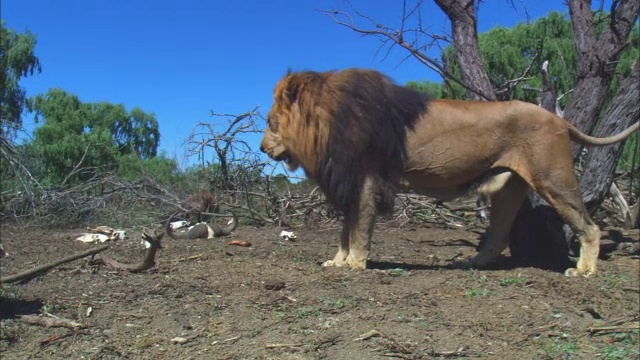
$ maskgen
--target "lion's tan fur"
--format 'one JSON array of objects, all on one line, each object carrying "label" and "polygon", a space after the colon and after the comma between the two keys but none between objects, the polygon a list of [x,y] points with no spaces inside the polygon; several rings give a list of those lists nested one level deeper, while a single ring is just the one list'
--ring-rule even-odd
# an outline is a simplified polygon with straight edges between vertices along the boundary
[{"label": "lion's tan fur", "polygon": [[345,212],[345,222],[338,254],[325,265],[348,265],[359,270],[366,267],[376,213],[392,204],[395,193],[403,189],[447,199],[456,197],[474,189],[490,197],[492,205],[491,218],[487,244],[471,262],[471,266],[484,266],[494,260],[507,246],[510,227],[528,189],[533,189],[549,202],[574,231],[581,242],[581,256],[575,269],[568,269],[568,275],[595,273],[599,247],[600,232],[587,213],[579,191],[570,150],[570,138],[585,144],[601,145],[617,141],[630,133],[632,129],[619,136],[597,139],[580,133],[561,118],[535,105],[517,101],[503,102],[484,102],[445,100],[429,100],[421,95],[394,84],[376,71],[350,69],[339,72],[317,73],[313,72],[289,73],[275,87],[274,104],[268,116],[269,124],[260,147],[274,159],[285,160],[293,167],[302,166],[308,176],[317,181],[330,200]]},{"label": "lion's tan fur", "polygon": [[[298,102],[291,104],[288,98],[288,94],[289,90],[283,87],[286,85],[293,87],[299,86],[306,87],[314,86],[312,77],[307,78],[302,76],[287,83],[279,83],[275,90],[276,98],[272,112],[276,113],[281,121],[279,125],[280,130],[279,134],[283,144],[286,149],[292,149],[292,157],[298,159],[305,159],[307,167],[310,169],[309,177],[314,177],[318,175],[311,169],[317,169],[319,161],[327,148],[327,141],[329,137],[330,125],[329,121],[318,121],[310,122],[298,121],[298,116],[290,116],[291,113],[296,114],[300,113],[300,107],[296,104],[308,102],[308,98],[312,95],[311,91],[304,91]],[[327,118],[320,115],[318,117],[324,120]]]},{"label": "lion's tan fur", "polygon": [[217,200],[213,194],[209,190],[201,189],[188,198],[186,202],[188,206],[198,213],[198,216],[201,217],[201,213],[213,213],[218,211],[218,207]]}]

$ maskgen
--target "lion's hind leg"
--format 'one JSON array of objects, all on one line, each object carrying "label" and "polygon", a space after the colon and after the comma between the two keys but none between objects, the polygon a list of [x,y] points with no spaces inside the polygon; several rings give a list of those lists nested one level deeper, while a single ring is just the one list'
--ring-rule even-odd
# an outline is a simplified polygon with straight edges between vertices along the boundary
[{"label": "lion's hind leg", "polygon": [[598,227],[589,216],[578,187],[577,181],[573,175],[564,179],[548,179],[539,190],[539,194],[555,209],[558,214],[570,227],[574,232],[579,241],[581,246],[579,259],[575,268],[570,268],[565,271],[565,275],[570,276],[575,276],[579,275],[588,276],[596,272],[596,268],[600,245],[600,231]]},{"label": "lion's hind leg", "polygon": [[495,176],[479,188],[479,191],[490,196],[491,203],[490,224],[487,235],[487,240],[485,244],[478,254],[471,261],[471,267],[485,267],[493,261],[507,248],[509,241],[509,233],[515,217],[527,194],[528,186],[519,176],[507,171]]}]

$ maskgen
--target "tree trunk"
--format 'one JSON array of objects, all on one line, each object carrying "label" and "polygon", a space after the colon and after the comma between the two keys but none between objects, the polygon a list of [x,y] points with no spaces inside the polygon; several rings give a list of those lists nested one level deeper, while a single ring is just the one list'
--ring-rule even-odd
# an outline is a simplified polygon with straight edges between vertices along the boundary
[{"label": "tree trunk", "polygon": [[[590,133],[595,125],[607,95],[607,91],[612,80],[620,53],[628,45],[627,40],[631,30],[637,18],[640,7],[640,0],[614,1],[610,10],[611,16],[609,22],[600,35],[596,35],[596,26],[597,22],[593,15],[590,0],[569,0],[569,9],[579,63],[571,101],[565,109],[565,117],[584,133]],[[571,148],[574,157],[580,153],[581,145],[574,143]]]},{"label": "tree trunk", "polygon": [[497,100],[494,89],[485,70],[484,69],[480,54],[477,36],[477,24],[475,13],[474,0],[434,0],[437,4],[447,15],[452,23],[453,41],[454,39],[456,59],[462,72],[462,79],[469,88],[469,95],[471,99],[478,100],[486,100],[493,101]]},{"label": "tree trunk", "polygon": [[[594,148],[589,151],[585,161],[584,175],[580,178],[580,189],[589,210],[593,211],[601,204],[613,181],[616,162],[624,147],[624,141],[610,146]],[[631,74],[620,82],[620,87],[613,99],[609,108],[596,132],[596,136],[607,136],[615,134],[632,125],[640,116],[640,108],[637,103],[640,98],[640,64],[637,60],[633,65]]]}]

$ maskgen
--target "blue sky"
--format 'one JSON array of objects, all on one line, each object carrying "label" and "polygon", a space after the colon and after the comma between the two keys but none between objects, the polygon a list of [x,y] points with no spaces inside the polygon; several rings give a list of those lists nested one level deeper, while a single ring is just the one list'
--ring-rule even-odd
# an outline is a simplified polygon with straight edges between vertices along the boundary
[{"label": "blue sky", "polygon": [[[407,54],[401,49],[395,49],[384,59],[384,52],[376,54],[380,43],[373,37],[364,38],[344,27],[338,25],[318,10],[349,10],[349,4],[341,0],[252,0],[180,0],[141,1],[137,0],[2,0],[0,14],[8,27],[20,32],[28,29],[38,36],[36,54],[42,62],[42,73],[25,79],[21,82],[29,96],[45,93],[50,88],[61,88],[78,96],[83,102],[106,101],[123,104],[129,109],[136,107],[155,113],[160,125],[161,137],[160,148],[184,165],[184,142],[195,125],[202,121],[221,122],[209,116],[210,109],[219,113],[240,114],[258,105],[264,115],[272,104],[272,88],[287,70],[325,70],[352,67],[374,68],[386,73],[402,84],[412,80],[440,80],[435,74],[413,59],[402,62]],[[567,13],[567,7],[560,0],[488,0],[479,7],[479,31],[483,32],[495,26],[510,26],[529,20],[521,4],[525,2],[531,21],[553,10]],[[354,7],[385,25],[398,26],[402,12],[402,0],[352,0]],[[430,0],[425,0],[422,10],[423,26],[436,33],[451,32],[444,14]],[[33,129],[33,115],[23,118],[26,129]],[[257,147],[260,136],[247,139]]]}]

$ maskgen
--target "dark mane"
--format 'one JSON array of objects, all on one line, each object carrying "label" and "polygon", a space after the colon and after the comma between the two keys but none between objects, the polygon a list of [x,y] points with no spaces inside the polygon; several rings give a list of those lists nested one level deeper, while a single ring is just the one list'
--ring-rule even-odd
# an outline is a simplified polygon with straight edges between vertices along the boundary
[{"label": "dark mane", "polygon": [[[344,210],[357,203],[360,189],[366,172],[372,172],[376,180],[376,192],[379,210],[388,211],[392,208],[396,190],[391,176],[403,168],[406,158],[406,131],[413,128],[416,121],[427,109],[428,95],[395,84],[392,80],[377,71],[370,70],[348,69],[340,72],[322,74],[319,78],[324,80],[320,86],[313,86],[314,105],[327,113],[331,122],[327,149],[315,172],[318,176],[316,180],[328,198],[337,208]],[[303,110],[310,113],[302,117],[308,119],[315,118],[318,108],[309,107]]]}]

